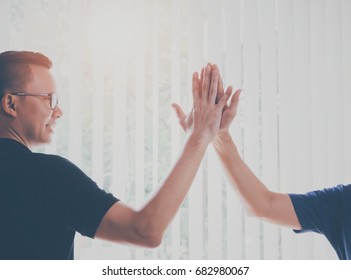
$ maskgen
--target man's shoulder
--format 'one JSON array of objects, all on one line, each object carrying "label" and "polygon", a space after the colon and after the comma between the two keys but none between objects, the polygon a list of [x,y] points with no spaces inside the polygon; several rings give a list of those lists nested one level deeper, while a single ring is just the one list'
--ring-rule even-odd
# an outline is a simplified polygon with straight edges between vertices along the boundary
[{"label": "man's shoulder", "polygon": [[342,197],[346,204],[350,209],[351,205],[351,184],[347,184],[349,185],[342,185],[338,186]]},{"label": "man's shoulder", "polygon": [[36,160],[46,162],[52,162],[54,163],[56,162],[69,161],[63,157],[62,157],[58,155],[51,154],[37,153],[33,153],[32,155]]},{"label": "man's shoulder", "polygon": [[351,194],[351,184],[346,185],[342,184],[340,184],[333,187],[328,188],[321,190],[330,195],[338,195],[343,196],[347,195],[350,196]]},{"label": "man's shoulder", "polygon": [[48,154],[42,154],[38,153],[33,156],[37,157],[36,162],[40,164],[36,166],[40,166],[43,176],[44,180],[50,180],[53,187],[60,185],[61,187],[65,185],[70,186],[74,185],[75,186],[89,185],[93,183],[90,177],[80,168],[69,160],[63,157],[58,155]]},{"label": "man's shoulder", "polygon": [[310,191],[304,194],[289,194],[290,197],[294,205],[295,206],[299,204],[305,204],[305,203],[309,204],[312,202],[316,204],[327,205],[337,205],[342,206],[342,201],[351,199],[351,185],[346,185],[340,184],[335,186],[316,190]]},{"label": "man's shoulder", "polygon": [[351,202],[350,204],[351,198],[351,186],[350,184],[346,185],[342,184],[340,184],[333,187],[326,188],[316,192],[320,197],[325,198],[321,201],[326,201],[330,204],[335,206],[333,207],[345,207],[345,204],[349,209],[351,206]]},{"label": "man's shoulder", "polygon": [[69,160],[61,156],[52,154],[37,153],[33,153],[32,155],[35,159],[36,162],[40,163],[41,166],[45,169],[46,167],[51,168],[53,167],[58,168],[79,168]]}]

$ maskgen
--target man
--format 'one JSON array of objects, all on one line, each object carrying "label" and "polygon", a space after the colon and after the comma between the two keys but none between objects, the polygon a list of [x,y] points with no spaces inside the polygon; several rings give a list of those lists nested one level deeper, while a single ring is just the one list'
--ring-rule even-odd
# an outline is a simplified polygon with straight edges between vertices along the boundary
[{"label": "man", "polygon": [[[340,259],[351,259],[351,185],[340,185],[335,187],[317,191],[310,192],[306,194],[287,194],[272,192],[259,180],[241,158],[239,153],[229,132],[229,127],[236,115],[240,92],[238,90],[234,95],[228,107],[227,104],[224,108],[219,132],[212,143],[225,169],[230,181],[243,201],[246,208],[252,215],[267,221],[292,228],[297,233],[312,231],[325,235],[335,250]],[[175,104],[174,107],[183,129],[187,130],[191,119],[191,115],[186,116],[179,105]],[[219,80],[218,93],[219,99],[224,93],[223,86],[220,78]],[[214,69],[219,70],[214,65]]]},{"label": "man", "polygon": [[9,51],[0,54],[0,179],[0,259],[73,259],[73,242],[76,231],[91,238],[97,238],[149,247],[154,247],[160,244],[164,231],[176,213],[188,191],[207,147],[218,133],[223,108],[231,94],[230,90],[216,103],[219,73],[208,65],[205,69],[203,81],[200,85],[197,73],[194,73],[192,90],[194,99],[194,106],[192,114],[193,123],[189,130],[189,134],[179,159],[154,196],[140,211],[136,211],[121,203],[118,199],[102,190],[76,166],[62,157],[31,152],[30,147],[49,142],[55,126],[62,114],[55,91],[54,81],[50,73],[51,61],[41,53]]}]

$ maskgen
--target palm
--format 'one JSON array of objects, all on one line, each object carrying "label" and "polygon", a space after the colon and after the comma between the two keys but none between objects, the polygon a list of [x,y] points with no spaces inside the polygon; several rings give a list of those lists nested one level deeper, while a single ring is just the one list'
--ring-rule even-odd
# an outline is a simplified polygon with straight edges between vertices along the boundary
[{"label": "palm", "polygon": [[[209,138],[221,131],[228,131],[231,124],[236,114],[240,90],[237,90],[232,98],[230,104],[226,103],[232,94],[232,87],[228,87],[226,91],[224,91],[223,83],[220,75],[213,83],[208,81],[210,78],[209,72],[205,72],[204,68],[201,74],[201,79],[198,78],[197,73],[193,77],[193,90],[194,108],[187,114],[185,114],[181,107],[177,104],[172,104],[172,105],[176,112],[180,124],[186,133],[197,131],[201,131],[202,134]],[[219,75],[219,68],[214,64],[212,70]],[[210,94],[203,95],[203,91]],[[222,109],[216,111],[215,107]],[[213,90],[209,91],[210,85]],[[208,103],[210,99],[212,102]]]}]

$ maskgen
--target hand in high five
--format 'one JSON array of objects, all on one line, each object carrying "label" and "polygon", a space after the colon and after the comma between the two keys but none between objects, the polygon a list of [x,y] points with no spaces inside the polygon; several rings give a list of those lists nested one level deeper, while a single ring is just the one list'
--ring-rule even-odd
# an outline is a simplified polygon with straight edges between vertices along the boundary
[{"label": "hand in high five", "polygon": [[[201,108],[195,104],[201,104],[202,111],[206,110],[205,105],[207,105],[207,110],[211,107],[212,109],[216,107],[216,111],[217,115],[219,112],[218,108],[221,108],[220,115],[221,113],[220,120],[216,114],[216,134],[221,131],[227,131],[236,114],[240,91],[241,90],[236,91],[229,105],[226,104],[232,93],[232,88],[230,85],[224,93],[223,84],[218,67],[215,65],[208,64],[201,72],[201,77],[199,80],[197,73],[194,73],[193,80],[193,93],[194,105],[191,111],[186,115],[180,106],[175,103],[172,105],[175,110],[180,123],[180,124],[186,133],[193,129],[194,123],[195,109],[199,110]],[[207,84],[211,80],[211,85]],[[203,101],[199,101],[200,98]]]},{"label": "hand in high five", "polygon": [[[231,124],[237,113],[237,109],[241,92],[241,90],[239,89],[235,91],[235,92],[231,99],[230,103],[225,105],[223,109],[221,122],[220,127],[220,133],[228,131]],[[218,92],[218,99],[223,98],[221,97],[228,93],[227,92],[232,91],[232,87],[230,85],[227,89],[225,93],[224,91],[223,82],[221,77],[219,77]],[[213,70],[215,70],[219,72],[217,65],[213,65]]]}]

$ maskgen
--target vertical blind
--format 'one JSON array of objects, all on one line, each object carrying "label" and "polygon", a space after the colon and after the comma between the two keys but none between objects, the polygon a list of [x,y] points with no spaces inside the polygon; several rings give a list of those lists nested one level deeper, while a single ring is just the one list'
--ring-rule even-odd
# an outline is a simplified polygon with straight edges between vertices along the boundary
[{"label": "vertical blind", "polygon": [[[351,182],[351,6],[350,0],[134,0],[81,0],[77,1],[59,0],[0,0],[0,50],[35,50],[48,55],[54,62],[53,74],[56,81],[63,117],[59,122],[54,139],[51,144],[38,150],[65,156],[79,166],[104,189],[111,192],[132,207],[139,208],[152,196],[180,153],[185,137],[171,108],[171,102],[177,102],[187,109],[191,108],[191,73],[199,70],[209,61],[219,65],[225,84],[243,89],[237,117],[230,130],[242,156],[254,172],[271,190],[288,193],[302,193],[312,190]],[[295,235],[292,230],[261,222],[248,216],[224,174],[213,148],[209,147],[190,192],[168,230],[160,247],[156,249],[145,249],[76,237],[75,256],[79,259],[335,259],[336,255],[324,237],[316,234]]]}]

